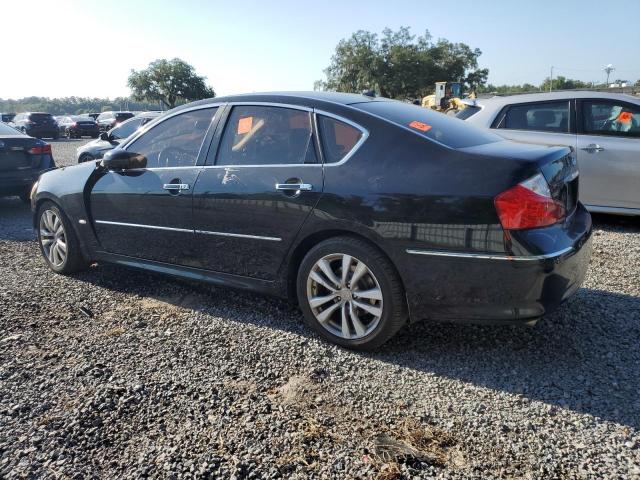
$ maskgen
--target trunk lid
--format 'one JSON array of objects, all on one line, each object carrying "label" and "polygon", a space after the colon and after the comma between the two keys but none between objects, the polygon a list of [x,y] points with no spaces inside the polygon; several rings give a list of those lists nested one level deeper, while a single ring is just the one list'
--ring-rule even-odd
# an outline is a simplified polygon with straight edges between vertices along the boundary
[{"label": "trunk lid", "polygon": [[32,164],[35,156],[39,161],[40,156],[29,155],[28,151],[39,142],[37,139],[25,136],[10,136],[0,135],[0,171],[7,172],[23,170],[27,170],[38,167]]}]

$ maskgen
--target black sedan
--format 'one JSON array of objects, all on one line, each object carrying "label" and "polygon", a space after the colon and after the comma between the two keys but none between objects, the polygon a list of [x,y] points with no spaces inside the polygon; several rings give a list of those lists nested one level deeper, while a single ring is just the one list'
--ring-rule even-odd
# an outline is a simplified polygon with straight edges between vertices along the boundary
[{"label": "black sedan", "polygon": [[404,103],[358,95],[313,92],[309,93],[254,94],[206,100],[179,107],[152,122],[99,160],[44,173],[33,198],[34,221],[45,261],[55,272],[70,273],[96,260],[297,299],[309,325],[325,339],[359,350],[378,347],[408,322],[428,319],[476,322],[532,324],[575,292],[584,278],[590,256],[591,217],[578,201],[578,172],[571,149],[512,143],[457,119]]},{"label": "black sedan", "polygon": [[92,138],[97,138],[100,133],[97,122],[90,117],[86,116],[61,116],[57,121],[61,135],[63,135],[70,139],[75,138],[80,138],[84,136],[89,136]]},{"label": "black sedan", "polygon": [[51,146],[43,141],[29,136],[3,123],[0,123],[0,196],[19,196],[24,202],[28,202],[31,190],[41,173],[49,169],[56,168],[51,152]]}]

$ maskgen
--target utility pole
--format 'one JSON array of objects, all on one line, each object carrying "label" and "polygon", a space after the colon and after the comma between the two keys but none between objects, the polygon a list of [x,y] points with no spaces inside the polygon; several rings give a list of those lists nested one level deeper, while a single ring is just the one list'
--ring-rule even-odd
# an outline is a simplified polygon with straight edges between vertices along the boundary
[{"label": "utility pole", "polygon": [[607,76],[606,87],[609,88],[609,81],[610,75],[615,69],[612,64],[607,64],[609,65],[605,66],[603,70],[606,72]]},{"label": "utility pole", "polygon": [[553,71],[554,67],[552,66],[551,65],[550,72],[550,81],[549,92],[553,91],[552,90],[553,82]]}]

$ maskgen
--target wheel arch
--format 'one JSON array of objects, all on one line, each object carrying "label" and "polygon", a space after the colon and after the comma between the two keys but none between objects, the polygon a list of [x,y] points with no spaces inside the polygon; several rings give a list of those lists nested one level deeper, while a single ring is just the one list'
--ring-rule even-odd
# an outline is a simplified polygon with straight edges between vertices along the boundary
[{"label": "wheel arch", "polygon": [[297,303],[296,288],[296,283],[298,270],[305,256],[313,247],[322,242],[329,239],[339,237],[351,237],[365,242],[377,250],[387,258],[397,274],[402,286],[404,293],[406,290],[404,280],[391,256],[377,243],[372,239],[365,235],[351,230],[336,228],[314,232],[307,235],[299,241],[293,249],[289,257],[286,267],[284,278],[287,298],[293,303]]}]

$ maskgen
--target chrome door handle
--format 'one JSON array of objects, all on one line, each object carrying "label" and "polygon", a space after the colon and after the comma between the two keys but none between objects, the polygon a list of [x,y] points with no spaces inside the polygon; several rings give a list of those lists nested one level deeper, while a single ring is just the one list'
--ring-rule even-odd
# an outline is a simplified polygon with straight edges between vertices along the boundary
[{"label": "chrome door handle", "polygon": [[605,150],[604,147],[602,147],[597,144],[590,144],[580,150],[586,151],[590,153],[599,152]]},{"label": "chrome door handle", "polygon": [[302,183],[286,183],[282,184],[278,183],[275,186],[276,190],[283,191],[311,191],[313,188],[312,184]]},{"label": "chrome door handle", "polygon": [[165,184],[163,185],[163,189],[168,190],[189,190],[191,185],[187,184],[169,183],[171,184]]}]

